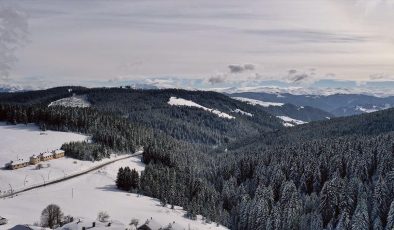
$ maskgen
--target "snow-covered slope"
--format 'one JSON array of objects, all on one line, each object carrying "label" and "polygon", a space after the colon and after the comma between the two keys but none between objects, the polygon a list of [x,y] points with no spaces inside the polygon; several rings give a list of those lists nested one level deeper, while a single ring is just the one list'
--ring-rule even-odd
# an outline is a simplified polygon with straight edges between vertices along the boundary
[{"label": "snow-covered slope", "polygon": [[252,105],[259,105],[264,107],[275,106],[283,106],[284,104],[285,103],[268,102],[257,100],[241,97],[233,97],[233,99],[234,99],[245,102]]},{"label": "snow-covered slope", "polygon": [[248,116],[252,117],[253,115],[254,114],[250,113],[244,111],[240,109],[236,109],[231,112],[237,113]]},{"label": "snow-covered slope", "polygon": [[90,102],[87,100],[87,96],[85,95],[75,95],[67,98],[63,98],[56,101],[52,102],[48,105],[49,107],[54,106],[74,107],[83,107],[81,108],[89,107],[91,106]]},{"label": "snow-covered slope", "polygon": [[228,114],[215,109],[213,109],[207,108],[196,103],[192,101],[180,98],[174,97],[170,97],[169,101],[168,102],[169,105],[178,106],[183,106],[194,107],[199,108],[212,113],[218,116],[219,117],[229,119],[235,119],[235,117]]},{"label": "snow-covered slope", "polygon": [[291,127],[297,125],[299,125],[307,123],[308,122],[306,122],[299,120],[294,119],[286,116],[276,116],[285,122],[282,124],[287,127]]},{"label": "snow-covered slope", "polygon": [[201,219],[200,215],[196,221],[188,219],[184,217],[185,212],[181,207],[177,207],[173,210],[169,207],[162,207],[158,200],[148,197],[117,190],[115,186],[115,180],[119,167],[123,167],[127,166],[140,172],[144,167],[139,158],[129,158],[106,166],[97,171],[56,184],[19,194],[18,196],[11,198],[0,200],[0,204],[2,215],[9,220],[9,224],[5,227],[11,227],[17,224],[31,224],[39,220],[41,211],[48,205],[53,203],[59,205],[65,214],[92,220],[96,220],[98,212],[105,211],[110,215],[110,219],[117,220],[127,225],[131,219],[136,218],[142,224],[148,219],[152,219],[163,226],[167,225],[174,222],[187,229],[226,229],[212,224],[205,224]]},{"label": "snow-covered slope", "polygon": [[[24,125],[7,125],[4,123],[0,123],[0,168],[12,160],[13,161],[21,160],[28,161],[30,156],[60,148],[63,143],[74,141],[85,141],[88,137],[84,135],[73,133],[50,131],[40,131],[38,127],[32,124]],[[35,171],[35,166],[30,166],[16,170],[10,170],[0,169],[0,189],[3,193],[11,189],[17,189],[37,183],[41,183],[45,180],[51,179],[57,177],[61,177],[71,172],[89,167],[93,164],[92,162],[80,161],[68,158],[61,158],[43,163],[44,168]],[[46,166],[50,163],[50,167]]]}]

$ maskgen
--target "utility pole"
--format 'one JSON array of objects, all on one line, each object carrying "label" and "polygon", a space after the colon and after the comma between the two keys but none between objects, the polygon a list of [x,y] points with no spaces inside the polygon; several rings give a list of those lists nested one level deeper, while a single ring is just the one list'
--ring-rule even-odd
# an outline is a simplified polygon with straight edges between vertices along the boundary
[{"label": "utility pole", "polygon": [[49,182],[49,178],[51,171],[51,170],[49,170],[48,175],[48,180]]},{"label": "utility pole", "polygon": [[28,175],[26,175],[24,181],[24,188],[26,184],[26,180]]}]

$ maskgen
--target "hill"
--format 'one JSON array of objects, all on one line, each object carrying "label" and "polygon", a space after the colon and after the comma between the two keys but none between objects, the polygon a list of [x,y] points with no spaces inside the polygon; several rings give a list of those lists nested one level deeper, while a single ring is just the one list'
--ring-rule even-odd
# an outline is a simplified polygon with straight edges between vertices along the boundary
[{"label": "hill", "polygon": [[[0,118],[16,123],[33,121],[45,128],[79,131],[92,135],[95,144],[110,150],[127,151],[144,145],[143,162],[147,165],[141,175],[139,192],[147,196],[158,198],[161,203],[182,206],[187,210],[186,216],[193,218],[200,213],[209,220],[217,221],[232,229],[336,229],[391,228],[394,210],[394,198],[390,192],[394,187],[393,179],[394,157],[393,151],[394,135],[394,108],[361,115],[315,121],[289,128],[284,128],[281,121],[258,106],[235,100],[219,93],[178,90],[154,90],[112,89],[75,89],[73,93],[86,96],[91,106],[84,108],[61,106],[47,106],[53,101],[72,96],[64,87],[57,93],[52,88],[49,94],[35,92],[30,95],[22,94],[7,95],[7,103],[0,104]],[[30,98],[35,104],[24,103],[18,96]]]},{"label": "hill", "polygon": [[270,102],[289,103],[298,106],[310,106],[330,113],[337,117],[342,116],[348,116],[377,111],[380,110],[390,108],[394,106],[394,97],[380,97],[358,94],[349,94],[319,95],[295,95],[287,93],[279,94],[252,92],[246,92],[244,93],[240,93],[228,94],[232,97],[242,97],[264,101]]},{"label": "hill", "polygon": [[263,110],[278,117],[283,117],[283,116],[302,121],[306,123],[311,121],[324,120],[334,117],[333,115],[325,111],[309,106],[298,106],[291,104],[287,103],[273,102],[267,102],[259,100],[242,97],[233,97],[234,99],[246,102],[246,103],[258,106],[261,106]]}]

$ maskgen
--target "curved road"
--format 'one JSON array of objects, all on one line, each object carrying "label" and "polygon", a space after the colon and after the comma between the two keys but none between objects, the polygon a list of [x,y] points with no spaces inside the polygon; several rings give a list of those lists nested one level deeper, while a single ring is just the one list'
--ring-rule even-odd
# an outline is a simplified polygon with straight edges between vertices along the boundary
[{"label": "curved road", "polygon": [[4,198],[13,196],[17,194],[42,187],[53,184],[59,183],[79,176],[83,175],[101,168],[105,166],[121,160],[127,159],[133,157],[142,155],[141,151],[129,155],[121,157],[119,157],[110,161],[100,164],[88,169],[78,172],[72,174],[65,177],[52,180],[46,183],[35,185],[25,188],[17,190],[14,190],[14,192],[8,194],[2,195],[0,195],[0,198]]}]

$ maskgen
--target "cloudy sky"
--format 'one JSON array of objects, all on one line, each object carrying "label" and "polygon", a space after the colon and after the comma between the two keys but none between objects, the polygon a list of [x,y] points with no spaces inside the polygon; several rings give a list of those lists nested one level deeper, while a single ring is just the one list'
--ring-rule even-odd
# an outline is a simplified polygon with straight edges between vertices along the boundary
[{"label": "cloudy sky", "polygon": [[[394,4],[394,0],[239,0],[106,0],[35,0],[20,0],[16,3],[10,0],[0,0],[0,42],[5,43],[6,23],[14,23],[27,31],[24,38],[13,38],[13,48],[0,58],[1,81],[14,82],[29,81],[36,84],[43,82],[54,84],[76,84],[80,82],[143,80],[149,78],[175,77],[187,79],[199,79],[211,85],[234,81],[280,81],[303,85],[311,84],[322,79],[333,79],[338,81],[377,82],[394,80]],[[0,50],[4,52],[4,44],[0,44]],[[17,11],[16,16],[8,11]],[[29,28],[24,28],[23,19]]]}]

